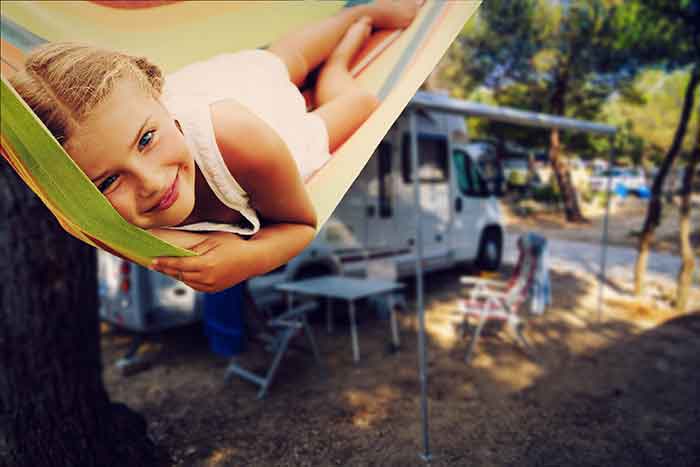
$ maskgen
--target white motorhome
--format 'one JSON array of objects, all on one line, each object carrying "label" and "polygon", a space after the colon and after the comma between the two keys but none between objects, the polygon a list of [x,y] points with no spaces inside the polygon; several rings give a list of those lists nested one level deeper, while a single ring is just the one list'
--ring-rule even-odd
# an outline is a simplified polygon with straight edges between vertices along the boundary
[{"label": "white motorhome", "polygon": [[[289,263],[268,274],[248,280],[248,285],[257,302],[263,305],[280,299],[273,288],[276,283],[312,276],[330,274],[363,275],[368,260],[379,258],[394,263],[401,278],[415,273],[415,245],[416,237],[413,177],[409,153],[410,139],[408,119],[404,114],[394,124],[320,233],[308,248]],[[429,111],[418,111],[417,122],[419,164],[418,171],[421,206],[423,250],[423,268],[427,272],[473,262],[481,269],[494,270],[500,266],[503,243],[503,225],[498,199],[493,196],[479,170],[479,156],[469,149],[464,117]],[[157,317],[171,309],[178,309],[178,317],[182,319],[182,307],[197,307],[196,292],[177,281],[139,267],[126,268],[111,264],[122,260],[100,251],[101,315],[104,319],[138,331],[150,330],[160,322],[174,320]],[[138,286],[126,290],[107,275],[107,271],[120,271],[121,277]],[[445,99],[440,95],[417,93],[422,99]],[[144,296],[124,301],[124,294],[137,293]],[[149,310],[138,310],[148,305]]]},{"label": "white motorhome", "polygon": [[[480,268],[492,270],[499,267],[501,254],[503,229],[498,200],[490,193],[466,142],[466,129],[463,117],[436,113],[419,111],[417,116],[418,148],[419,157],[418,172],[421,207],[424,266],[425,271],[447,268],[464,262],[476,262]],[[414,190],[410,156],[410,137],[407,118],[400,117],[387,134],[361,173],[334,212],[331,220],[320,234],[320,240],[338,254],[345,269],[354,273],[356,269],[350,256],[395,258],[401,277],[414,273],[414,246],[416,239]]]}]

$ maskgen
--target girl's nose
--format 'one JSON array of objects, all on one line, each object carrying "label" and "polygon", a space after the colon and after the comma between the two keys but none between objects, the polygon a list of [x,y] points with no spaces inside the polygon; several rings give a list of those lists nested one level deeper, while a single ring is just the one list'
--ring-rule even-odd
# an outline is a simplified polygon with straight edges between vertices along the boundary
[{"label": "girl's nose", "polygon": [[159,193],[163,189],[162,184],[155,170],[149,170],[149,167],[143,167],[133,173],[138,182],[137,189],[138,195],[143,198],[149,198]]}]

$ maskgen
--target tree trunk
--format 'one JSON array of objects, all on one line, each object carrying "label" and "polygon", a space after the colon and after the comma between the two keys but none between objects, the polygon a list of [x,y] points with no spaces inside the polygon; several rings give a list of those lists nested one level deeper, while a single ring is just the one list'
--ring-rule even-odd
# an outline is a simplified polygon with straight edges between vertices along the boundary
[{"label": "tree trunk", "polygon": [[[549,157],[553,172],[556,178],[564,207],[566,220],[569,222],[587,222],[581,211],[579,203],[577,191],[573,184],[569,170],[561,155],[559,133],[558,128],[552,128],[550,135],[550,144]],[[568,81],[568,70],[566,67],[557,79],[550,103],[552,111],[555,115],[564,116],[565,110],[565,96],[567,91]]]},{"label": "tree trunk", "polygon": [[683,179],[683,183],[681,195],[680,218],[680,239],[682,264],[679,270],[676,303],[676,311],[683,314],[687,309],[688,298],[693,272],[695,265],[695,258],[690,239],[691,228],[690,223],[690,199],[692,191],[693,181],[694,176],[697,165],[700,160],[700,122],[698,122],[695,143],[691,157],[686,166]]},{"label": "tree trunk", "polygon": [[552,168],[554,174],[561,194],[565,212],[567,222],[587,222],[581,211],[577,193],[572,181],[570,173],[560,154],[559,129],[553,128],[550,133],[550,150],[549,155]]},{"label": "tree trunk", "polygon": [[643,292],[643,285],[647,267],[648,257],[655,230],[660,223],[662,207],[663,188],[666,177],[674,162],[680,150],[686,131],[695,96],[695,91],[700,81],[700,65],[695,64],[685,92],[684,103],[679,123],[671,145],[663,160],[652,186],[651,195],[643,228],[640,236],[637,261],[635,267],[635,295],[640,296]]},{"label": "tree trunk", "polygon": [[0,464],[17,467],[106,466],[151,466],[157,463],[156,449],[148,437],[144,418],[120,404],[110,402],[102,382],[97,303],[96,265],[94,249],[74,239],[63,231],[50,213],[4,161],[0,161],[0,298],[0,433]]}]

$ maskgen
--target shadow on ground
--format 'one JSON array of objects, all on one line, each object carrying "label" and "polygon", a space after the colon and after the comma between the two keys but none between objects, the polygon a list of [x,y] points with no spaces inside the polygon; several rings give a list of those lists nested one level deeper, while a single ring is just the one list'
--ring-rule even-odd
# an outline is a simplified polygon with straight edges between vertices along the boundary
[{"label": "shadow on ground", "polygon": [[[459,270],[452,270],[425,277],[428,354],[430,423],[432,466],[493,465],[698,465],[700,405],[697,395],[700,352],[700,314],[694,314],[647,329],[617,310],[607,310],[604,320],[597,322],[592,298],[595,288],[589,278],[567,273],[553,274],[554,304],[548,313],[529,321],[526,334],[540,359],[540,364],[528,357],[507,334],[494,329],[480,342],[471,365],[464,364],[467,342],[455,334],[455,302],[460,293]],[[401,315],[402,351],[388,353],[389,324],[366,312],[360,327],[361,363],[353,364],[348,327],[339,322],[334,333],[328,336],[321,322],[314,327],[329,374],[323,381],[308,355],[290,352],[266,401],[255,400],[256,388],[243,381],[222,382],[227,360],[210,354],[198,326],[166,332],[147,349],[155,357],[153,366],[125,379],[111,364],[128,343],[123,335],[111,332],[103,337],[106,383],[112,398],[124,401],[147,417],[151,436],[171,453],[174,465],[201,466],[402,466],[423,464],[418,455],[422,452],[416,326],[417,321],[411,312]],[[257,346],[241,358],[248,367],[263,369],[268,358]]]}]

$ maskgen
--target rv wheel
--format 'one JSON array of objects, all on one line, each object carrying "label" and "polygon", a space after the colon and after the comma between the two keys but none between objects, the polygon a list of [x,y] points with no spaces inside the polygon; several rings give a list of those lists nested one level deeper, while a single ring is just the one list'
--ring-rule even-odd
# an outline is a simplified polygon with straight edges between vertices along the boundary
[{"label": "rv wheel", "polygon": [[492,271],[496,271],[500,266],[502,255],[502,233],[496,228],[491,227],[486,229],[482,235],[478,252],[476,263],[477,267],[481,270]]}]

